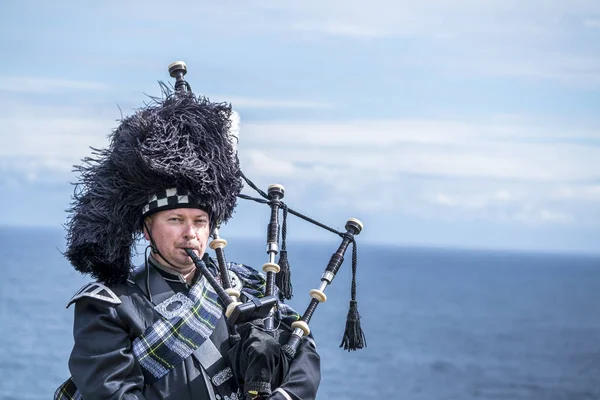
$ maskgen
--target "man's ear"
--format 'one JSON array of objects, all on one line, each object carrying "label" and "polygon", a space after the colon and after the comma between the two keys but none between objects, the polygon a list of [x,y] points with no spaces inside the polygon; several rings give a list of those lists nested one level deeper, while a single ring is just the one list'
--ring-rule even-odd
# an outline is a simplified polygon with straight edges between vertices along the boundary
[{"label": "man's ear", "polygon": [[152,218],[151,216],[144,218],[144,224],[143,229],[144,237],[147,241],[151,241],[150,236],[147,229],[149,229],[152,223]]}]

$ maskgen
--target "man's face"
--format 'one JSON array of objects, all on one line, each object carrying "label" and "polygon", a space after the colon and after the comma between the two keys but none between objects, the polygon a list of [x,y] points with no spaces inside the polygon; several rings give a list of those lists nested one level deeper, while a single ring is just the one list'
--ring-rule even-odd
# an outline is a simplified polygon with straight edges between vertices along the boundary
[{"label": "man's face", "polygon": [[[171,268],[175,267],[180,270],[188,270],[193,266],[193,262],[184,249],[189,248],[195,249],[198,256],[202,257],[206,249],[210,232],[210,223],[208,214],[205,211],[193,208],[178,208],[180,209],[167,210],[158,212],[151,217],[147,224],[153,239],[161,255],[168,260],[168,264],[160,255],[154,254],[155,258],[164,265]],[[150,240],[148,232],[144,231],[145,239]]]}]

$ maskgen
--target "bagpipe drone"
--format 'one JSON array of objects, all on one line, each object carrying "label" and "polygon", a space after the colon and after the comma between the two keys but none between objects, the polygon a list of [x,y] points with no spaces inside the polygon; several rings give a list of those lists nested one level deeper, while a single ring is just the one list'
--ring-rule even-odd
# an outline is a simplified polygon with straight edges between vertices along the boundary
[{"label": "bagpipe drone", "polygon": [[[355,237],[363,230],[363,224],[355,218],[348,219],[345,225],[346,232],[340,232],[298,212],[288,207],[283,201],[285,190],[283,186],[278,184],[270,185],[266,194],[241,172],[245,182],[261,196],[260,199],[239,193],[239,198],[268,205],[271,211],[267,231],[266,251],[269,260],[261,267],[266,276],[265,295],[259,298],[244,293],[249,300],[241,303],[241,293],[232,287],[227,270],[224,248],[228,243],[219,236],[218,225],[213,230],[210,246],[216,253],[221,284],[213,277],[202,260],[190,249],[186,250],[202,274],[213,287],[226,308],[225,315],[233,333],[231,338],[232,346],[229,356],[236,378],[248,398],[258,399],[268,397],[273,389],[277,387],[285,375],[288,366],[293,360],[304,337],[309,336],[311,331],[309,325],[318,305],[327,300],[325,290],[333,281],[343,262],[347,247],[352,244],[352,281],[350,307],[347,317],[346,327],[340,347],[350,351],[366,347],[366,340],[360,325],[360,316],[357,309],[356,294],[356,279],[357,255]],[[282,335],[276,335],[274,313],[283,303],[283,299],[292,299],[292,290],[286,244],[288,213],[340,236],[342,240],[338,248],[332,255],[320,279],[319,287],[309,291],[311,299],[304,313],[299,319],[291,323],[290,332]],[[186,63],[179,61],[169,65],[169,75],[175,79],[175,93],[193,91],[184,77],[187,72]],[[283,216],[281,227],[279,221],[281,212]]]}]

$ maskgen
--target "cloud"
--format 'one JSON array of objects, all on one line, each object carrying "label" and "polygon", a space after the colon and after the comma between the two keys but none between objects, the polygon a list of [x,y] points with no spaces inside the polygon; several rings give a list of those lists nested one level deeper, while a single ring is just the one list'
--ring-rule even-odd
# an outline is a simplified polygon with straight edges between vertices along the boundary
[{"label": "cloud", "polygon": [[255,173],[262,176],[267,176],[271,174],[275,174],[283,178],[292,176],[296,176],[301,173],[300,169],[294,166],[294,163],[280,158],[275,154],[255,149],[249,149],[243,156],[245,162],[252,170]]},{"label": "cloud", "polygon": [[3,144],[0,148],[0,156],[7,157],[41,157],[54,158],[58,157],[72,159],[80,158],[90,153],[89,146],[104,146],[107,142],[107,135],[115,125],[115,122],[107,121],[90,115],[72,116],[56,114],[54,115],[40,114],[40,109],[36,108],[37,113],[32,113],[26,118],[12,117],[4,115],[0,116],[0,123],[7,135],[3,135]]},{"label": "cloud", "polygon": [[[43,185],[47,184],[71,182],[76,180],[72,166],[80,164],[83,158],[92,155],[92,148],[104,148],[108,143],[108,136],[118,125],[121,114],[115,105],[84,97],[80,98],[82,106],[49,104],[30,92],[25,98],[12,98],[8,96],[0,96],[0,126],[2,126],[2,146],[0,146],[0,177],[3,184],[17,185],[23,183]],[[326,105],[301,100],[287,99],[283,101],[247,97],[234,99],[241,108],[282,107],[321,107]],[[267,159],[259,152],[248,152],[247,156],[251,159],[256,170],[261,174],[268,173],[267,168],[274,168],[283,175],[295,175],[295,167],[282,161],[278,163]],[[66,89],[56,86],[57,91]]]},{"label": "cloud", "polygon": [[440,204],[440,205],[453,207],[457,205],[458,204],[457,200],[447,195],[442,193],[438,193],[433,200],[434,205],[435,204]]},{"label": "cloud", "polygon": [[[532,226],[541,231],[580,232],[597,232],[600,225],[600,127],[593,108],[600,82],[600,54],[597,50],[600,3],[588,0],[530,1],[429,0],[425,2],[376,0],[367,3],[350,0],[288,2],[262,0],[254,4],[179,1],[183,13],[164,13],[163,2],[134,0],[125,3],[109,0],[93,5],[70,1],[65,9],[46,4],[23,1],[7,9],[0,18],[0,30],[7,39],[2,46],[7,59],[0,72],[0,122],[3,145],[0,149],[0,190],[28,187],[39,199],[47,186],[59,191],[75,177],[70,168],[91,152],[88,146],[103,147],[120,114],[117,104],[125,111],[139,106],[142,93],[157,94],[156,78],[167,81],[166,64],[182,57],[190,67],[189,81],[198,93],[218,93],[209,97],[233,103],[242,116],[240,155],[244,172],[263,188],[272,183],[285,184],[287,204],[324,216],[365,216],[368,227],[378,225],[392,241],[401,229],[407,238],[420,229],[423,238],[448,236],[460,242],[459,230],[470,223],[475,236],[513,236],[527,237]],[[183,35],[172,36],[175,24]],[[498,225],[513,228],[496,232]],[[446,222],[447,232],[437,230]]]},{"label": "cloud", "polygon": [[569,200],[580,200],[590,202],[600,202],[600,184],[589,183],[591,184],[573,185],[561,185],[555,188],[555,190],[550,195],[551,197],[560,199]]},{"label": "cloud", "polygon": [[[595,1],[573,1],[561,0],[550,3],[542,0],[533,0],[525,3],[512,1],[490,0],[483,3],[478,1],[466,0],[461,1],[431,0],[416,2],[405,0],[396,1],[386,0],[376,0],[368,2],[335,0],[324,2],[310,0],[285,6],[291,15],[301,21],[310,21],[307,25],[326,33],[339,34],[344,33],[344,29],[335,30],[329,29],[333,21],[341,26],[360,26],[368,32],[368,28],[391,35],[408,36],[425,36],[433,38],[453,38],[461,36],[467,37],[476,35],[503,37],[528,36],[551,36],[571,22],[570,18],[582,21],[591,20],[590,15],[600,15],[600,6]],[[350,29],[347,34],[354,36],[356,30]]]},{"label": "cloud", "polygon": [[[568,212],[564,212],[548,209],[548,205],[544,203],[542,196],[535,196],[522,190],[514,196],[507,188],[494,191],[488,191],[484,188],[465,190],[459,187],[454,187],[453,191],[458,194],[437,193],[429,200],[433,205],[452,208],[466,214],[473,214],[479,219],[486,219],[519,222],[531,225],[543,223],[569,223],[574,221],[575,217]],[[520,190],[512,184],[508,184],[509,187],[514,187],[516,191]]]},{"label": "cloud", "polygon": [[589,28],[600,28],[600,18],[596,19],[587,19],[584,21],[584,25]]},{"label": "cloud", "polygon": [[600,3],[587,1],[553,1],[551,5],[546,1],[539,0],[520,2],[494,0],[485,2],[432,0],[422,2],[378,0],[367,2],[334,0],[326,2],[307,1],[290,7],[291,30],[350,39],[361,38],[395,43],[398,51],[385,54],[388,62],[397,63],[399,67],[418,67],[441,70],[444,74],[468,76],[496,76],[551,80],[571,85],[600,85],[600,55],[596,50],[600,37],[592,29],[597,27]]},{"label": "cloud", "polygon": [[232,104],[234,108],[255,109],[278,109],[282,108],[291,109],[330,109],[335,107],[332,103],[308,100],[277,98],[265,98],[247,97],[218,95],[209,95],[210,98],[216,101],[222,100]]},{"label": "cloud", "polygon": [[[503,221],[508,223],[531,224],[600,223],[600,218],[595,216],[600,192],[594,182],[600,181],[600,146],[587,146],[582,138],[597,140],[600,132],[591,127],[569,128],[568,123],[542,122],[538,119],[494,116],[487,121],[432,120],[350,121],[346,123],[242,123],[242,140],[239,147],[242,166],[250,176],[267,177],[282,177],[307,194],[323,187],[329,194],[328,200],[321,202],[320,207],[329,210],[344,208],[365,212],[376,210],[382,213],[415,215],[430,219]],[[311,188],[305,188],[302,183],[310,182]]]},{"label": "cloud", "polygon": [[[434,74],[472,79],[476,77],[505,77],[531,81],[547,80],[580,87],[600,86],[600,54],[596,51],[599,32],[596,27],[600,12],[600,2],[583,0],[533,1],[524,2],[493,0],[483,2],[471,0],[457,2],[448,0],[408,1],[375,0],[369,2],[332,0],[326,2],[309,0],[300,2],[262,1],[257,4],[214,4],[184,0],[178,3],[185,13],[164,14],[161,2],[136,0],[122,4],[110,0],[92,8],[71,1],[68,14],[50,6],[36,5],[38,13],[55,17],[38,20],[30,11],[6,15],[7,37],[20,37],[23,23],[35,24],[35,36],[25,43],[15,42],[34,55],[45,54],[57,42],[64,43],[64,48],[55,48],[56,58],[72,57],[82,63],[101,66],[106,70],[117,66],[147,70],[164,58],[155,54],[188,54],[201,42],[204,51],[197,61],[237,80],[241,78],[239,70],[272,71],[278,75],[300,69],[310,75],[320,74],[320,69],[348,69],[347,59],[361,65],[369,63],[388,66],[393,71],[416,68]],[[175,23],[187,33],[173,41],[170,27]],[[72,35],[73,30],[85,32],[85,40]],[[61,21],[62,29],[46,21]],[[301,60],[310,58],[313,65],[303,65]],[[89,42],[96,44],[91,52]],[[22,90],[10,82],[14,90]]]},{"label": "cloud", "polygon": [[354,24],[343,22],[327,21],[320,24],[308,22],[295,23],[290,26],[290,29],[301,32],[321,32],[329,35],[346,37],[369,38],[382,38],[390,35],[390,31],[380,30],[373,27],[366,27],[358,24]]},{"label": "cloud", "polygon": [[81,81],[43,77],[25,76],[4,75],[0,77],[0,92],[33,93],[51,93],[73,91],[101,91],[108,90],[110,86],[101,82]]},{"label": "cloud", "polygon": [[[362,170],[375,174],[387,172],[425,176],[473,178],[504,180],[549,182],[580,182],[600,179],[600,147],[584,146],[575,140],[567,141],[568,136],[559,126],[549,127],[550,133],[560,131],[554,139],[561,138],[565,141],[533,141],[543,137],[544,125],[534,126],[528,133],[528,125],[507,124],[496,126],[483,122],[475,123],[456,121],[397,120],[368,122],[362,121],[339,124],[306,123],[274,124],[251,123],[243,126],[241,148],[249,147],[259,152],[277,145],[276,155],[309,171],[312,165],[323,165],[335,170]],[[568,132],[580,140],[584,137],[599,139],[600,132],[585,130],[580,131],[574,130]],[[529,138],[531,142],[523,141],[523,136]],[[274,137],[278,138],[276,144],[271,143]]]},{"label": "cloud", "polygon": [[526,207],[525,209],[521,210],[515,215],[515,219],[526,224],[536,224],[541,222],[554,223],[560,223],[558,224],[574,222],[572,221],[575,219],[573,215],[543,208],[539,209],[535,209],[530,207]]},{"label": "cloud", "polygon": [[48,105],[30,100],[12,99],[8,97],[0,97],[0,126],[2,126],[2,146],[0,146],[0,172],[3,176],[32,183],[68,182],[74,178],[71,172],[73,165],[79,164],[82,158],[91,155],[91,147],[104,147],[108,142],[107,136],[116,125],[115,118],[105,118],[104,112],[98,112],[95,108]]},{"label": "cloud", "polygon": [[[581,220],[583,211],[597,204],[600,192],[595,182],[600,181],[600,146],[587,146],[584,139],[598,140],[600,133],[595,127],[580,123],[578,127],[522,116],[494,116],[475,121],[432,119],[361,120],[341,122],[313,122],[245,123],[242,116],[239,150],[243,169],[250,178],[266,184],[286,182],[295,189],[287,197],[303,204],[308,199],[324,210],[347,209],[361,212],[402,213],[426,218],[467,219],[479,218],[527,223],[568,223]],[[75,181],[71,167],[92,152],[89,147],[106,147],[108,134],[117,124],[110,112],[76,108],[29,104],[6,104],[0,113],[0,123],[11,135],[5,135],[0,153],[0,169],[5,183],[17,177],[31,183],[45,183]],[[327,198],[315,198],[314,191],[328,193]],[[573,211],[573,204],[586,205]]]}]

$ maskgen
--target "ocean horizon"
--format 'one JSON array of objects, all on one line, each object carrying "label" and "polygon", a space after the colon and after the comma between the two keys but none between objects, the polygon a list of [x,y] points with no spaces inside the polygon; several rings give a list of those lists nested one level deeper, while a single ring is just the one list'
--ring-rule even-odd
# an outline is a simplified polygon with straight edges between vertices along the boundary
[{"label": "ocean horizon", "polygon": [[[339,348],[350,296],[351,249],[332,285],[325,290],[329,300],[319,306],[311,323],[322,360],[322,382],[317,399],[370,399],[393,398],[422,400],[521,399],[559,400],[600,399],[600,255],[587,253],[381,245],[362,243],[358,237],[357,299],[368,347],[355,352],[346,352]],[[0,345],[0,400],[50,399],[56,387],[68,377],[67,361],[72,345],[72,308],[65,309],[66,303],[77,290],[91,279],[76,272],[61,254],[66,241],[63,228],[0,227],[0,256],[3,279],[0,285],[0,333],[3,338]],[[288,248],[295,294],[289,304],[302,313],[309,303],[308,291],[318,286],[321,273],[339,241],[334,238],[325,242],[289,240]],[[264,239],[226,237],[229,243],[225,250],[227,260],[245,263],[257,269],[267,260]]]}]

